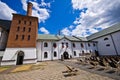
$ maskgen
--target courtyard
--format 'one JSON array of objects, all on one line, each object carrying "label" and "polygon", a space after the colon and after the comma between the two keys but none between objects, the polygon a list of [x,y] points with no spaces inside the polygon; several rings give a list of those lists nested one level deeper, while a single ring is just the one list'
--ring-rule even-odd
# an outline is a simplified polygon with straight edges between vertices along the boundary
[{"label": "courtyard", "polygon": [[[0,68],[0,80],[117,80],[113,78],[109,78],[111,77],[105,75],[105,76],[98,74],[96,74],[92,69],[91,72],[83,69],[79,68],[80,67],[76,65],[73,63],[77,61],[78,60],[70,59],[72,60],[60,61],[51,61],[39,62],[35,64],[20,65],[16,66],[11,66],[5,67],[5,66]],[[66,75],[62,72],[64,71],[68,70],[67,69],[66,65],[70,65],[68,66],[73,67],[78,70],[77,75],[76,75],[64,76]],[[75,66],[72,66],[73,65]]]}]

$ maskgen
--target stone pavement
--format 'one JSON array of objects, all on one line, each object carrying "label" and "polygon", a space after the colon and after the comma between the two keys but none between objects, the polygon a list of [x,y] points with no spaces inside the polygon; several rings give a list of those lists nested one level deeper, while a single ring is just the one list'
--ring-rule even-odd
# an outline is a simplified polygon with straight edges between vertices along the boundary
[{"label": "stone pavement", "polygon": [[65,65],[57,62],[58,61],[48,61],[44,62],[41,62],[38,64],[43,63],[47,63],[47,65],[43,68],[45,69],[40,70],[42,69],[34,70],[27,71],[14,73],[4,74],[0,74],[0,80],[115,80],[104,76],[103,76],[96,74],[91,73],[83,70],[77,69],[79,70],[79,74],[75,76],[73,76],[65,77],[63,73],[61,72],[63,71],[67,70],[66,69]]}]

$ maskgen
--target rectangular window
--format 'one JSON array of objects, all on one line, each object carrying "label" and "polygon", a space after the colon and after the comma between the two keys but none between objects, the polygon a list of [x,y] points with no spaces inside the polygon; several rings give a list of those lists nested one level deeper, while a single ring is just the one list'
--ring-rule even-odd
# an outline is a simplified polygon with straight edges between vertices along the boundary
[{"label": "rectangular window", "polygon": [[24,40],[24,35],[22,35],[22,40]]},{"label": "rectangular window", "polygon": [[30,21],[29,24],[30,25],[33,23]]},{"label": "rectangular window", "polygon": [[44,58],[47,58],[48,57],[48,53],[46,51],[44,54]]},{"label": "rectangular window", "polygon": [[19,19],[18,24],[21,24],[21,21]]},{"label": "rectangular window", "polygon": [[28,40],[30,40],[30,35],[28,35]]},{"label": "rectangular window", "polygon": [[25,32],[25,27],[23,27],[23,32]]},{"label": "rectangular window", "polygon": [[17,30],[18,31],[20,31],[20,27],[18,25]]},{"label": "rectangular window", "polygon": [[54,52],[54,57],[57,57],[57,52]]},{"label": "rectangular window", "polygon": [[74,51],[74,56],[76,56],[76,51]]},{"label": "rectangular window", "polygon": [[30,29],[29,27],[28,32],[31,32],[31,28]]},{"label": "rectangular window", "polygon": [[26,24],[26,21],[24,21],[24,24]]},{"label": "rectangular window", "polygon": [[15,40],[18,40],[18,35],[16,35]]}]

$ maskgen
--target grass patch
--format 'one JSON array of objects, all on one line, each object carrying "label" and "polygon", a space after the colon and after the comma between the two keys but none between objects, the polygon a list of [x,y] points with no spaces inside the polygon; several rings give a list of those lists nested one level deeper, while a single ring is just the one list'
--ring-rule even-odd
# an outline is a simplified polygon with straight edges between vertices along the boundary
[{"label": "grass patch", "polygon": [[16,72],[26,71],[31,69],[32,65],[23,65],[21,66],[20,66],[11,71],[11,72],[15,73]]}]

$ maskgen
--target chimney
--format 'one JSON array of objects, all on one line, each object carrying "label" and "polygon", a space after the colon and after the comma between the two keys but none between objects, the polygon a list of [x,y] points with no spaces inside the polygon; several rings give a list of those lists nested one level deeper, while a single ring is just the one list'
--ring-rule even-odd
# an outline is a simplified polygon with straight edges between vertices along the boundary
[{"label": "chimney", "polygon": [[32,14],[32,8],[33,4],[30,2],[28,2],[27,9],[27,16],[31,16]]}]

